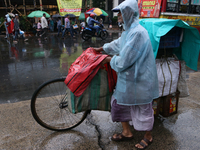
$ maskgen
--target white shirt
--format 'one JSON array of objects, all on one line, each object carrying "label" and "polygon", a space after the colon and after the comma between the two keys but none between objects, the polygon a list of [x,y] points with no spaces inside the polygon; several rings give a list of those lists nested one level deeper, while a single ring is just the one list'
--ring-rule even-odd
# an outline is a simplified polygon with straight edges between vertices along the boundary
[{"label": "white shirt", "polygon": [[48,26],[48,24],[46,18],[43,16],[41,19],[41,24],[42,28],[47,28]]}]

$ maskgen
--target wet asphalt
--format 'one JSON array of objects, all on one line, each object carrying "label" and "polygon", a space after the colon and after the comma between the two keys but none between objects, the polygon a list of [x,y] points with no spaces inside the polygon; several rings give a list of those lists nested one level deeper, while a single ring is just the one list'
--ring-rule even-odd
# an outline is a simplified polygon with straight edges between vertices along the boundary
[{"label": "wet asphalt", "polygon": [[[16,45],[11,41],[4,39],[4,36],[0,35],[0,111],[0,136],[0,149],[3,150],[102,150],[129,150],[134,149],[135,144],[142,139],[144,132],[133,131],[134,139],[128,142],[121,142],[119,143],[111,141],[111,136],[117,132],[121,132],[122,128],[120,123],[113,123],[109,112],[101,111],[92,111],[81,125],[71,130],[64,132],[57,132],[48,130],[38,125],[31,115],[30,106],[30,100],[34,91],[39,85],[48,80],[66,76],[68,68],[83,51],[89,47],[99,47],[106,43],[118,38],[121,33],[117,31],[109,31],[109,37],[104,41],[95,37],[88,41],[83,41],[79,34],[74,38],[67,36],[64,40],[54,34],[49,34],[47,41],[35,36],[27,35],[28,42],[23,42],[21,39]],[[147,148],[150,150],[193,150],[200,149],[200,145],[199,141],[200,137],[200,79],[200,72],[195,72],[188,69],[187,78],[187,82],[190,94],[190,96],[179,99],[178,113],[168,117],[156,116],[153,131],[153,143]]]},{"label": "wet asphalt", "polygon": [[104,41],[99,38],[94,37],[90,41],[86,41],[82,40],[80,35],[76,35],[76,37],[72,39],[69,35],[64,39],[60,37],[57,37],[56,33],[50,33],[47,40],[27,34],[28,42],[24,42],[22,39],[16,44],[9,40],[4,39],[4,35],[0,36],[0,96],[0,103],[11,103],[29,99],[31,98],[31,94],[39,85],[48,80],[61,77],[66,76],[69,67],[74,61],[83,51],[89,47],[98,47],[102,46],[105,42],[109,42],[118,37],[120,33],[110,33],[109,37]]}]

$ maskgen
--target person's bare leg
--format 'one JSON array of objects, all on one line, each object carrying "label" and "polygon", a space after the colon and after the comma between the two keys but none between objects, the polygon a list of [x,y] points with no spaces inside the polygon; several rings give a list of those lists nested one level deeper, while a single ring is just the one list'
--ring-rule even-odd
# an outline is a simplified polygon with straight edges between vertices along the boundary
[{"label": "person's bare leg", "polygon": [[[126,137],[132,137],[133,135],[130,129],[130,127],[129,122],[121,122],[123,128],[122,135]],[[117,136],[117,134],[115,134],[114,133],[113,138],[116,138]]]},{"label": "person's bare leg", "polygon": [[[152,139],[151,131],[146,131],[146,134],[145,132],[144,138],[145,138],[150,142],[152,142],[153,138]],[[139,148],[143,148],[143,146],[138,143],[138,144],[135,145],[135,147]],[[148,146],[148,143],[147,143],[143,140],[140,141],[143,143],[147,146]]]}]

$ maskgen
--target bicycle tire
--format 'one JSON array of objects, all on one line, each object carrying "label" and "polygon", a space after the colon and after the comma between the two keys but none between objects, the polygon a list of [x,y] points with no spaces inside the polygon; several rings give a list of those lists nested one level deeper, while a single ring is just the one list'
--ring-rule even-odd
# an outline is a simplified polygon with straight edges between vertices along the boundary
[{"label": "bicycle tire", "polygon": [[71,113],[68,108],[67,99],[67,87],[64,82],[65,78],[57,78],[59,79],[54,79],[46,82],[41,85],[34,93],[31,100],[31,111],[32,115],[37,122],[39,124],[45,128],[55,131],[64,131],[69,130],[77,126],[83,122],[90,110],[83,112],[75,114]]}]

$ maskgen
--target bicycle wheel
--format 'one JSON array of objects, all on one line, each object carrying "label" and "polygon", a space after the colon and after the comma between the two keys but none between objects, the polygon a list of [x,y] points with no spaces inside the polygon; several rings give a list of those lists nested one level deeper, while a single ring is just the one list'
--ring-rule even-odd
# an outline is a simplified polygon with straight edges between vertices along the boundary
[{"label": "bicycle wheel", "polygon": [[54,79],[46,82],[39,87],[34,93],[31,100],[31,111],[34,118],[40,125],[48,129],[56,131],[62,131],[71,129],[77,126],[81,123],[83,122],[87,115],[90,111],[87,111],[75,114],[71,113],[68,109],[68,95],[66,91],[67,87],[64,82],[65,78],[60,78],[58,79]]}]

